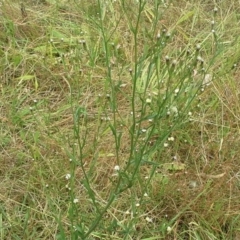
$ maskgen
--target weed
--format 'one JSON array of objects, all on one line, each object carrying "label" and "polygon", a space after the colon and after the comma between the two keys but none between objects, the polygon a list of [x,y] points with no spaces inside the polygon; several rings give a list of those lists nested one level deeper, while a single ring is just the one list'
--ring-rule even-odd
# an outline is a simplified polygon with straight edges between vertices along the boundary
[{"label": "weed", "polygon": [[239,74],[238,13],[238,1],[213,3],[163,1],[129,0],[98,0],[81,3],[60,1],[40,1],[21,4],[16,1],[5,1],[1,3],[1,31],[0,35],[1,83],[0,150],[1,176],[0,199],[1,203],[0,226],[0,239],[203,239],[239,239],[239,173],[238,164],[239,146],[239,84],[237,80]]}]

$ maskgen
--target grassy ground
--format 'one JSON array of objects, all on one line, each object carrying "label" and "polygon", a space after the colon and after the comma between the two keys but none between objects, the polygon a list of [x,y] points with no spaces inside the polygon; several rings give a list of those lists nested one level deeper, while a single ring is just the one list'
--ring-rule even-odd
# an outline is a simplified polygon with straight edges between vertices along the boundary
[{"label": "grassy ground", "polygon": [[55,1],[51,0],[18,2],[7,0],[1,2],[0,23],[0,69],[0,208],[0,239],[196,239],[240,239],[240,173],[239,169],[240,113],[240,92],[239,1],[165,1],[123,0]]}]

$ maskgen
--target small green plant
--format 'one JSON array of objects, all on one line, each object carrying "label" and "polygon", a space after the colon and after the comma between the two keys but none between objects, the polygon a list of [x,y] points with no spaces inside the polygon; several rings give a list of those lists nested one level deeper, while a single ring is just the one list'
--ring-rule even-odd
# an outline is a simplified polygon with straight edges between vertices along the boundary
[{"label": "small green plant", "polygon": [[[167,171],[185,171],[185,164],[178,162],[174,163],[169,160],[162,160],[162,154],[175,140],[175,132],[190,121],[192,116],[192,108],[196,106],[195,100],[204,88],[206,83],[207,71],[210,65],[204,61],[201,55],[201,45],[191,47],[187,44],[181,52],[176,49],[168,50],[174,38],[174,28],[171,33],[163,29],[158,29],[156,24],[148,32],[148,36],[144,36],[146,30],[141,26],[145,24],[144,17],[147,10],[147,1],[141,1],[134,3],[135,14],[126,9],[126,1],[119,1],[119,11],[123,12],[118,18],[114,18],[115,22],[110,22],[106,12],[108,10],[111,19],[114,9],[113,3],[105,4],[98,0],[97,9],[97,18],[90,17],[90,22],[99,33],[101,57],[101,65],[106,68],[105,79],[106,103],[101,106],[101,113],[104,112],[107,116],[99,120],[107,120],[106,124],[100,123],[99,130],[104,126],[111,140],[115,146],[115,152],[111,154],[115,157],[115,179],[110,180],[110,191],[105,197],[105,204],[99,204],[96,198],[97,193],[92,179],[95,175],[91,168],[97,170],[96,166],[89,167],[85,165],[86,156],[85,151],[88,144],[87,116],[89,111],[84,107],[73,107],[74,123],[74,135],[78,148],[73,148],[72,159],[72,169],[69,176],[74,179],[77,166],[81,168],[83,175],[82,183],[93,206],[95,214],[90,225],[76,213],[74,198],[74,186],[71,180],[71,205],[70,212],[71,226],[78,218],[71,237],[76,240],[79,235],[83,239],[87,239],[99,226],[103,227],[104,217],[113,205],[117,204],[120,196],[126,192],[131,192],[131,201],[133,216],[131,222],[135,223],[140,216],[135,207],[142,203],[145,193],[151,191],[151,182],[156,180],[154,176],[157,169],[162,166]],[[131,67],[128,74],[130,94],[124,94],[124,84],[120,83],[116,85],[115,74],[115,67],[111,61],[112,57],[119,61],[115,46],[109,47],[114,40],[118,38],[117,34],[120,23],[124,18],[127,22],[129,37],[132,42],[132,60],[129,64]],[[161,5],[157,4],[151,9],[152,17],[151,21],[155,22],[161,18],[158,14]],[[119,94],[122,94],[128,112],[126,116],[120,113]],[[160,191],[169,180],[160,175],[159,191],[164,195],[164,191]],[[122,145],[126,139],[129,143],[128,150],[123,158],[121,157]],[[146,182],[140,170],[145,167],[149,168],[150,176]],[[93,141],[93,155],[95,155],[100,143],[97,139]],[[118,79],[124,78],[127,70],[118,73]],[[131,230],[126,230],[122,237],[125,238],[131,234]],[[123,139],[121,128],[124,126],[127,130],[126,134]],[[137,184],[140,188],[140,192],[131,191]],[[118,227],[114,225],[106,230],[111,232]],[[90,42],[86,41],[86,50],[91,46]],[[96,138],[101,139],[101,135],[98,130]],[[181,23],[186,19],[182,18]],[[98,161],[97,156],[94,162]],[[150,223],[151,219],[147,217]],[[72,88],[72,96],[74,97]]]}]

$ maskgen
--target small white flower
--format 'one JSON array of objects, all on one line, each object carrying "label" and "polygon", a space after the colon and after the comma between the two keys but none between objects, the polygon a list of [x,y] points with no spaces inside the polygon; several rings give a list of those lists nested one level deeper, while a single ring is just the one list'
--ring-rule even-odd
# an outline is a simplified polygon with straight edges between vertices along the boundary
[{"label": "small white flower", "polygon": [[203,58],[200,56],[198,56],[197,59],[199,62],[204,62]]},{"label": "small white flower", "polygon": [[148,194],[146,193],[144,193],[144,197],[148,197]]},{"label": "small white flower", "polygon": [[179,88],[178,88],[177,89],[176,88],[174,92],[176,93],[174,94],[178,94],[179,90]]},{"label": "small white flower", "polygon": [[75,202],[75,204],[79,202],[79,199],[75,198],[73,201],[74,204]]},{"label": "small white flower", "polygon": [[119,171],[120,170],[120,166],[118,165],[117,164],[114,168],[115,171]]},{"label": "small white flower", "polygon": [[125,213],[126,215],[130,215],[130,211],[128,209]]},{"label": "small white flower", "polygon": [[65,177],[67,181],[68,180],[71,178],[71,174],[68,173],[68,175],[67,173]]},{"label": "small white flower", "polygon": [[66,189],[70,191],[71,189],[68,185],[68,183],[65,187]]},{"label": "small white flower", "polygon": [[152,223],[153,222],[152,218],[146,217],[145,219],[148,223]]},{"label": "small white flower", "polygon": [[32,101],[35,103],[39,102],[35,99]]},{"label": "small white flower", "polygon": [[178,115],[178,110],[176,106],[172,106],[174,107],[171,107],[171,111],[176,115]]},{"label": "small white flower", "polygon": [[136,203],[136,205],[134,206],[139,207],[140,205],[140,203]]},{"label": "small white flower", "polygon": [[143,132],[141,133],[144,133],[148,130],[145,129],[140,130]]},{"label": "small white flower", "polygon": [[169,233],[173,230],[172,229],[169,225],[167,228],[167,232]]},{"label": "small white flower", "polygon": [[164,147],[168,147],[169,144],[168,143],[164,143]]},{"label": "small white flower", "polygon": [[72,162],[72,159],[70,157],[69,162]]},{"label": "small white flower", "polygon": [[167,32],[166,37],[170,37],[171,35],[172,34],[168,33]]},{"label": "small white flower", "polygon": [[192,112],[188,112],[188,115],[191,116],[192,116]]},{"label": "small white flower", "polygon": [[168,141],[172,141],[173,142],[174,141],[174,137],[170,137],[169,136]]},{"label": "small white flower", "polygon": [[151,103],[151,99],[149,98],[147,98],[146,101],[146,103]]},{"label": "small white flower", "polygon": [[110,117],[101,117],[101,120],[104,121],[110,121],[111,120]]},{"label": "small white flower", "polygon": [[127,86],[127,84],[122,84],[121,83],[120,88],[123,88]]}]

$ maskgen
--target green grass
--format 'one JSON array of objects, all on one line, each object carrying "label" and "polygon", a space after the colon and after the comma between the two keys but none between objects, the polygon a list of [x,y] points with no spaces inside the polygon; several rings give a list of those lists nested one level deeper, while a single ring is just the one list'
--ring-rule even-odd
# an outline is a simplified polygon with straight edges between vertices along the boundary
[{"label": "green grass", "polygon": [[7,0],[1,4],[0,59],[0,165],[0,239],[7,239],[140,239],[144,240],[163,239],[240,239],[239,210],[240,184],[239,163],[239,124],[240,114],[239,55],[239,5],[237,1],[206,2],[194,1],[97,0],[80,2],[74,1],[26,1],[22,6],[20,2]]}]

